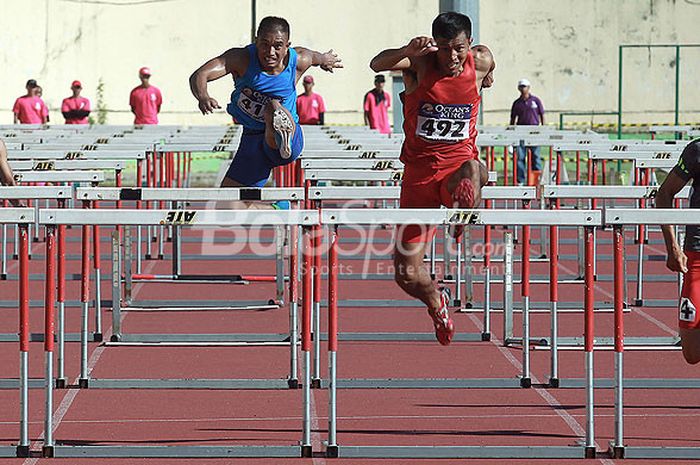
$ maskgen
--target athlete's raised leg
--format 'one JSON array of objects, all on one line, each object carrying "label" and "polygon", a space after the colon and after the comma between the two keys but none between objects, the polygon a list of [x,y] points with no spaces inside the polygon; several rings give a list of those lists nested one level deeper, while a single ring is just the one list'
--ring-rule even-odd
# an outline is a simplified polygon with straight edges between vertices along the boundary
[{"label": "athlete's raised leg", "polygon": [[485,166],[478,160],[475,159],[464,162],[460,168],[448,178],[446,187],[452,198],[453,203],[451,207],[460,208],[477,208],[481,201],[481,189],[488,181],[488,173]]},{"label": "athlete's raised leg", "polygon": [[296,124],[291,114],[278,100],[273,99],[268,102],[265,108],[265,140],[268,146],[279,151],[280,155],[283,159],[289,159],[292,155],[292,142],[296,129]]},{"label": "athlete's raised leg", "polygon": [[685,360],[690,364],[696,364],[700,362],[700,329],[696,328],[689,329],[685,328],[680,328],[681,345]]},{"label": "athlete's raised leg", "polygon": [[428,308],[428,312],[433,321],[438,341],[443,345],[450,344],[454,331],[454,325],[449,315],[447,307],[449,299],[447,295],[438,288],[423,265],[426,242],[398,242],[394,255],[395,281],[407,294],[422,301]]}]

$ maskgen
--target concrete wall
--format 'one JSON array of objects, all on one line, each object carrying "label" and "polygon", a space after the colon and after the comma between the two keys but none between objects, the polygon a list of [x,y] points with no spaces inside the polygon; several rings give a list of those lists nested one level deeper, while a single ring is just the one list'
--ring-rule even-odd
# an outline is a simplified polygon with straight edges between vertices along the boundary
[{"label": "concrete wall", "polygon": [[[59,107],[62,99],[70,94],[69,85],[74,78],[84,81],[84,95],[94,100],[98,79],[103,79],[109,124],[131,123],[128,105],[128,92],[138,84],[137,71],[141,65],[153,68],[152,83],[162,89],[164,96],[162,123],[224,123],[230,120],[224,113],[204,118],[198,114],[187,84],[188,75],[205,60],[233,46],[246,45],[250,35],[250,0],[167,0],[145,2],[138,0],[1,0],[0,57],[0,123],[12,122],[11,107],[28,78],[36,78],[44,88],[44,97],[52,111],[52,121],[61,122]],[[533,83],[533,92],[542,98],[549,111],[615,110],[617,101],[617,65],[618,43],[700,43],[700,33],[696,24],[700,16],[700,4],[678,0],[488,0],[480,3],[481,41],[493,49],[498,65],[495,86],[485,93],[485,123],[506,123],[511,102],[517,95],[516,80],[527,76]],[[343,58],[346,68],[332,75],[313,69],[317,91],[326,98],[330,123],[361,123],[361,97],[372,87],[373,75],[367,64],[372,56],[382,48],[402,45],[415,35],[430,33],[430,23],[438,11],[438,0],[296,0],[257,0],[257,19],[269,14],[283,15],[292,23],[291,43],[325,51],[332,47]],[[671,121],[675,61],[672,51],[637,49],[625,51],[625,99],[626,121]],[[700,121],[700,49],[682,51],[681,79],[682,121]],[[224,105],[232,89],[232,81],[226,78],[212,84],[212,94]]]}]

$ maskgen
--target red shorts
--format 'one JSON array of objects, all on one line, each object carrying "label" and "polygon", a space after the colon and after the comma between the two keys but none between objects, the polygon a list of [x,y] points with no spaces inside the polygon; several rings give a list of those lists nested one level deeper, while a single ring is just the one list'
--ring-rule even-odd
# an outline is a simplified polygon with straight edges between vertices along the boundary
[{"label": "red shorts", "polygon": [[688,271],[683,278],[683,284],[679,306],[679,327],[686,329],[697,329],[700,325],[700,315],[696,309],[700,302],[700,252],[684,251],[688,258],[687,265]]},{"label": "red shorts", "polygon": [[[421,178],[418,183],[404,175],[404,179],[401,187],[400,204],[400,208],[438,208],[442,206],[453,208],[453,202],[452,197],[447,188],[449,177],[461,167],[457,166],[456,168],[437,173],[430,178],[427,182]],[[436,229],[434,226],[422,225],[402,225],[399,230],[399,236],[402,243],[412,243],[427,242],[431,241]]]}]

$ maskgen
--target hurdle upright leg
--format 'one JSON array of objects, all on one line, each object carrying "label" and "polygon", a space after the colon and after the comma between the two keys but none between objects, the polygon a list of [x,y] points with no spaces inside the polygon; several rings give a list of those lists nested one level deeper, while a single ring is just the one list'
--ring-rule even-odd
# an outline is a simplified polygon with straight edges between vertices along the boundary
[{"label": "hurdle upright leg", "polygon": [[551,340],[550,361],[550,378],[549,383],[551,387],[559,387],[558,366],[558,265],[558,254],[559,252],[558,247],[559,235],[557,226],[549,226],[550,252],[550,257],[549,268],[550,274],[549,278],[550,282],[550,300],[551,322],[551,332],[550,336]]},{"label": "hurdle upright leg", "polygon": [[302,384],[303,395],[302,396],[303,402],[302,433],[301,448],[303,457],[312,457],[311,430],[311,352],[310,354],[312,342],[311,338],[312,288],[312,266],[313,262],[312,251],[312,245],[310,235],[310,227],[304,226],[302,231],[303,251],[302,282],[303,282],[301,335],[303,362],[303,372],[304,380]]},{"label": "hurdle upright leg", "polygon": [[613,231],[614,255],[614,330],[615,370],[615,384],[614,439],[612,446],[614,458],[621,458],[624,456],[623,431],[623,362],[624,340],[624,330],[623,326],[624,318],[624,299],[623,286],[625,286],[624,279],[623,255],[624,245],[623,229],[622,226],[615,226]]},{"label": "hurdle upright leg", "polygon": [[337,225],[332,225],[330,233],[329,264],[328,301],[328,356],[329,394],[328,433],[327,456],[332,457],[338,457],[337,432],[337,358],[338,334],[338,255],[337,244],[338,240]]},{"label": "hurdle upright leg", "polygon": [[[93,341],[102,341],[102,317],[101,294],[101,280],[100,257],[101,252],[100,235],[100,227],[96,225],[92,226],[93,234],[93,265],[95,284],[95,330],[93,334]],[[97,201],[93,202],[94,209],[98,207]]]},{"label": "hurdle upright leg", "polygon": [[513,339],[513,233],[507,230],[504,234],[504,243],[505,247],[504,251],[503,294],[503,338],[504,344],[508,344],[508,340]]},{"label": "hurdle upright leg", "polygon": [[594,422],[594,360],[593,356],[594,344],[594,281],[593,264],[594,258],[593,235],[593,228],[589,227],[584,227],[585,243],[585,273],[584,296],[584,334],[586,401],[586,434],[585,441],[586,457],[591,458],[595,456]]},{"label": "hurdle upright leg", "polygon": [[28,429],[29,422],[28,415],[28,390],[29,386],[28,361],[29,342],[30,338],[29,318],[29,233],[27,224],[18,225],[19,235],[18,239],[19,245],[19,312],[19,360],[20,364],[19,381],[20,390],[19,394],[20,400],[19,442],[17,448],[17,456],[22,457],[28,457],[30,445]]},{"label": "hurdle upright leg", "polygon": [[[65,245],[66,225],[59,225],[57,229],[57,272],[58,276],[57,299],[58,324],[57,337],[57,365],[56,388],[65,388],[67,384],[67,379],[65,375],[65,276],[66,272],[65,265]],[[65,207],[65,200],[60,200],[59,204]]]},{"label": "hurdle upright leg", "polygon": [[82,245],[81,288],[81,326],[80,349],[80,377],[79,379],[80,387],[87,387],[88,379],[88,371],[87,367],[88,355],[88,323],[89,299],[90,295],[89,288],[90,260],[89,255],[90,243],[90,226],[82,225]]},{"label": "hurdle upright leg", "polygon": [[53,362],[55,318],[54,311],[56,280],[55,268],[56,254],[56,226],[47,226],[46,231],[46,276],[44,309],[45,313],[44,343],[45,357],[45,410],[44,433],[44,456],[52,456],[52,449],[54,444],[53,433]]},{"label": "hurdle upright leg", "polygon": [[299,384],[298,377],[298,294],[299,290],[298,281],[298,273],[299,227],[293,224],[290,231],[289,250],[289,280],[290,332],[290,369],[289,384],[290,388],[297,388]]},{"label": "hurdle upright leg", "polygon": [[[521,386],[526,387],[531,387],[530,366],[530,332],[529,321],[530,299],[530,226],[525,224],[522,229],[522,265],[521,278],[522,300],[522,331],[523,329],[522,344],[523,358],[522,369]],[[528,203],[525,203],[524,208],[528,208]]]}]

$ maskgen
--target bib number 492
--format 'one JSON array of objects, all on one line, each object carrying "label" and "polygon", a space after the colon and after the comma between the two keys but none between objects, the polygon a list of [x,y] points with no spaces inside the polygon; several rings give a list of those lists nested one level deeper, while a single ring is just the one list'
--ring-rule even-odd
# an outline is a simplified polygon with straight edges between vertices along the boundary
[{"label": "bib number 492", "polygon": [[420,135],[430,139],[438,139],[459,140],[464,139],[466,135],[464,130],[466,126],[466,122],[457,120],[437,120],[430,118],[424,118],[420,127]]}]

